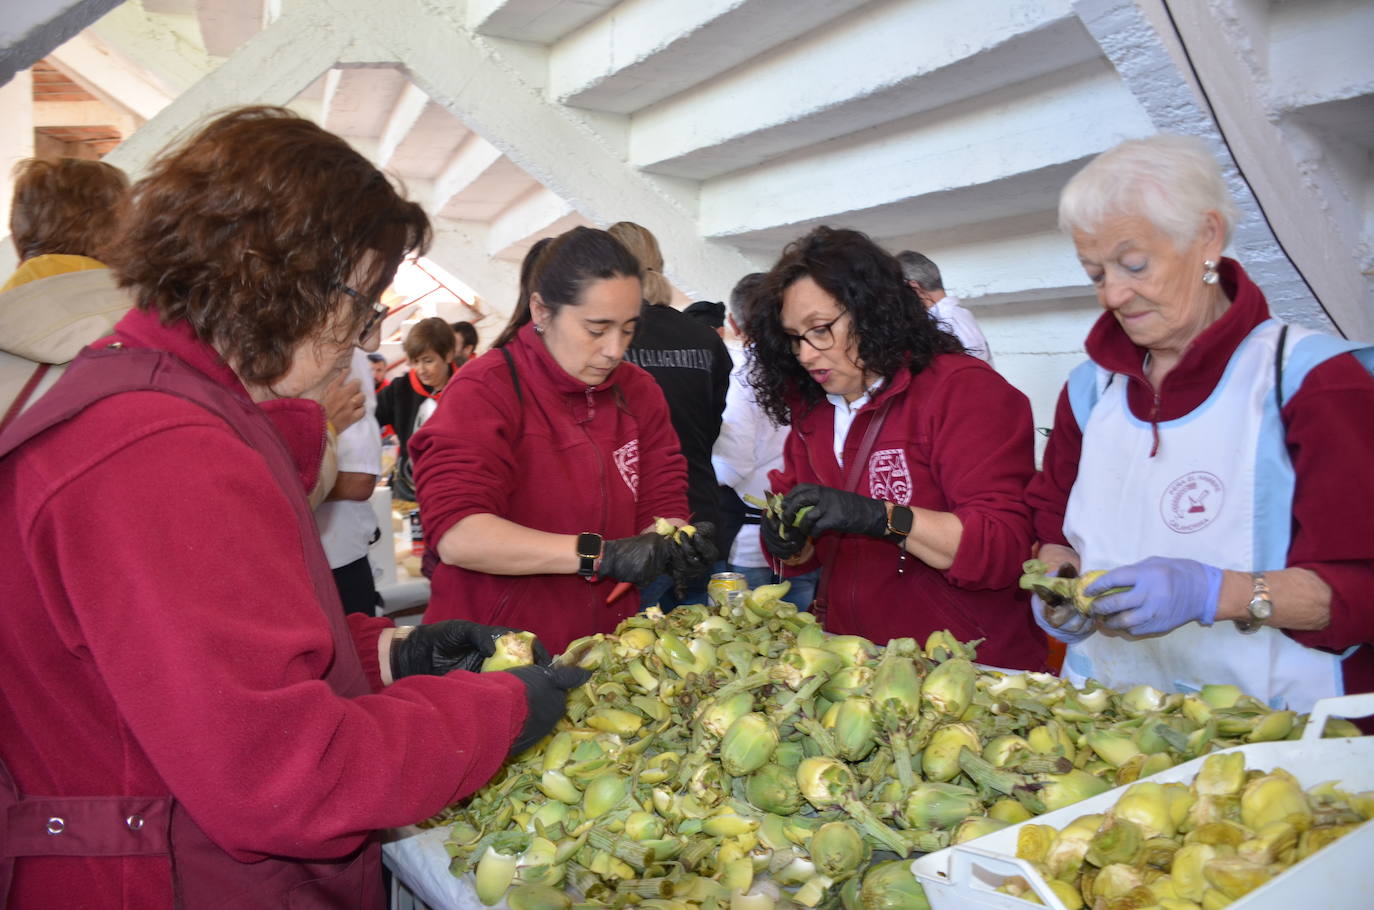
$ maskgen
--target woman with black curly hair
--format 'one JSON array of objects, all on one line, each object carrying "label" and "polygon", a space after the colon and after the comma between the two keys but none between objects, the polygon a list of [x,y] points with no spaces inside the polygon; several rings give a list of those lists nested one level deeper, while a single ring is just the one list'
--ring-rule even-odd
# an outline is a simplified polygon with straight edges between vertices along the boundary
[{"label": "woman with black curly hair", "polygon": [[1032,531],[1022,493],[1034,469],[1031,415],[1028,400],[985,363],[964,353],[958,340],[942,331],[905,280],[897,260],[860,232],[819,227],[788,247],[760,287],[747,327],[756,352],[751,380],[763,408],[776,421],[793,426],[784,450],[784,467],[770,475],[773,490],[785,493],[781,520],[764,519],[762,533],[765,546],[794,575],[822,567],[818,595],[828,632],[862,635],[879,642],[947,629],[960,640],[985,639],[977,650],[981,662],[1010,668],[1042,670],[1047,648],[1015,586],[1021,561],[1030,554]]}]

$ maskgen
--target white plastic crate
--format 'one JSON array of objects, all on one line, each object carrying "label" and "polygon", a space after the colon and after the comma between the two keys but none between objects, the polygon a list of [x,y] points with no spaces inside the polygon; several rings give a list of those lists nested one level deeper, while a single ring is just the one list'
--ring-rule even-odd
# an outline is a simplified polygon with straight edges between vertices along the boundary
[{"label": "white plastic crate", "polygon": [[[994,890],[1012,878],[1023,878],[1047,908],[1066,909],[1030,862],[1014,857],[1021,824],[1045,824],[1061,830],[1080,816],[1105,812],[1125,793],[1123,786],[1059,810],[914,860],[912,870],[922,885],[933,910],[963,910],[967,908],[999,908],[1003,910],[1026,910],[1033,903]],[[1229,905],[1228,910],[1271,910],[1307,907],[1331,910],[1374,907],[1374,822],[1370,822],[1286,870],[1266,884]],[[1340,781],[1343,790],[1374,790],[1374,737],[1320,739],[1328,717],[1362,717],[1374,714],[1374,693],[1325,699],[1315,706],[1302,740],[1260,743],[1226,749],[1245,753],[1247,767],[1269,771],[1280,766],[1293,774],[1305,789],[1330,780]],[[1148,777],[1150,781],[1190,783],[1203,764],[1202,757]]]}]

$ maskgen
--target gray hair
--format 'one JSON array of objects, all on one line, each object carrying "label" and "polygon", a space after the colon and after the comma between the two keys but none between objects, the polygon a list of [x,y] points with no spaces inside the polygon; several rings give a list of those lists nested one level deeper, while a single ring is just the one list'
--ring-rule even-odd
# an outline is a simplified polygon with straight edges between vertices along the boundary
[{"label": "gray hair", "polygon": [[1060,196],[1059,223],[1062,230],[1093,233],[1108,217],[1126,215],[1140,216],[1169,236],[1180,251],[1194,240],[1208,210],[1218,212],[1223,223],[1224,243],[1228,243],[1239,212],[1227,187],[1219,165],[1206,143],[1200,138],[1169,134],[1159,134],[1147,138],[1126,141],[1097,156],[1069,180]]},{"label": "gray hair", "polygon": [[748,274],[741,278],[732,289],[729,300],[729,311],[736,324],[742,328],[746,324],[753,296],[766,277],[766,273],[757,272]]},{"label": "gray hair", "polygon": [[914,251],[907,250],[899,253],[895,257],[901,266],[904,275],[907,281],[916,283],[926,290],[943,290],[942,276],[938,267],[929,257]]}]

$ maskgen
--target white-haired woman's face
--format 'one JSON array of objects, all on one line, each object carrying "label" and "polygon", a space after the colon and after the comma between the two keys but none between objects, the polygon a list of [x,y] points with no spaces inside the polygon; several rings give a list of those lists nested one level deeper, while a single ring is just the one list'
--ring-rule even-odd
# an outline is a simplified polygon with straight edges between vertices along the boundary
[{"label": "white-haired woman's face", "polygon": [[1150,350],[1182,352],[1192,340],[1221,315],[1214,287],[1203,283],[1204,261],[1220,259],[1222,240],[1219,217],[1209,212],[1200,231],[1184,250],[1177,249],[1172,238],[1141,216],[1125,215],[1107,217],[1092,233],[1076,229],[1072,234],[1078,255],[1103,307],[1113,314],[1134,344]]}]

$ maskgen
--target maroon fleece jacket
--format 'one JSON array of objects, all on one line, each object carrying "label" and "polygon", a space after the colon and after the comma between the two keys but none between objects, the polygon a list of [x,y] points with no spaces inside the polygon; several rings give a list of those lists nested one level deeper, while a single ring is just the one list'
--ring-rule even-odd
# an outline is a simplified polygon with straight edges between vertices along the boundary
[{"label": "maroon fleece jacket", "polygon": [[[529,324],[506,347],[516,366],[520,388],[519,397],[502,351],[492,350],[458,372],[446,388],[436,412],[413,437],[410,446],[426,538],[436,542],[456,523],[473,514],[492,514],[524,526],[559,534],[598,533],[608,540],[639,534],[658,517],[688,519],[686,467],[661,389],[645,370],[624,362],[599,386],[589,387],[560,368]],[[456,617],[534,631],[551,653],[558,653],[574,638],[610,630],[639,608],[637,592],[631,590],[612,605],[605,603],[616,582],[612,579],[586,580],[577,574],[499,576],[441,564],[435,569],[426,622]]]},{"label": "maroon fleece jacket", "polygon": [[[324,859],[348,855],[378,830],[422,820],[481,786],[498,769],[526,714],[523,685],[510,674],[409,677],[381,691],[377,671],[377,638],[386,621],[361,618],[350,623],[364,665],[379,692],[347,700],[320,679],[333,658],[332,633],[305,570],[294,514],[262,458],[221,420],[179,397],[140,390],[106,398],[0,461],[0,549],[0,598],[6,617],[0,625],[0,756],[24,793],[49,796],[173,795],[220,848],[244,862],[270,856]],[[11,906],[172,908],[172,872],[166,856],[20,859],[16,865]],[[136,309],[121,320],[115,338],[127,345],[166,350],[239,395],[248,395],[230,369],[182,323],[164,328],[153,315]],[[322,413],[312,433],[283,434],[303,440],[320,436]]]},{"label": "maroon fleece jacket", "polygon": [[[1043,670],[1048,644],[1031,617],[1026,599],[1016,588],[1021,563],[1030,555],[1031,527],[1022,492],[1034,469],[1031,414],[1028,400],[986,363],[964,354],[941,354],[916,376],[902,369],[856,416],[844,443],[845,465],[852,464],[875,412],[887,399],[893,401],[854,490],[862,495],[957,515],[964,530],[951,568],[939,571],[908,555],[899,567],[899,551],[891,542],[860,535],[824,534],[815,541],[817,558],[824,569],[818,594],[827,600],[826,630],[839,634],[860,634],[881,644],[894,637],[916,637],[922,645],[930,632],[947,629],[962,641],[985,639],[976,649],[979,662],[1014,669]],[[784,493],[800,482],[843,488],[843,473],[833,451],[834,406],[824,399],[810,410],[793,411],[792,429],[784,446],[784,469],[769,473],[773,491]]]}]

